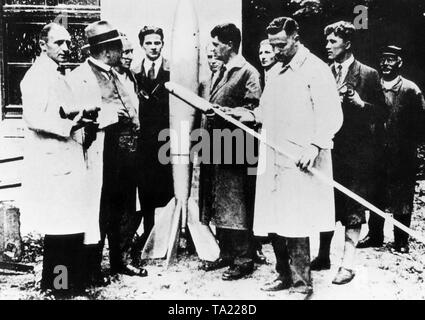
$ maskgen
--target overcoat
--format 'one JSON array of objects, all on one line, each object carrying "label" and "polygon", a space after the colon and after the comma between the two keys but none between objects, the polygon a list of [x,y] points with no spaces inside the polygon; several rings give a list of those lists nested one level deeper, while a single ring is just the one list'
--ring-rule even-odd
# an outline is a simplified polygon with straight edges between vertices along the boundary
[{"label": "overcoat", "polygon": [[[342,125],[342,112],[335,81],[328,66],[302,45],[288,65],[284,66],[268,80],[259,107],[255,112],[256,116],[262,123],[262,137],[278,146],[298,159],[303,148],[312,144],[320,148],[319,155],[314,164],[315,168],[332,179],[332,169],[331,150],[333,146],[333,137]],[[262,236],[272,233],[287,237],[307,237],[319,232],[333,230],[335,225],[333,188],[323,183],[311,174],[301,171],[290,158],[274,151],[262,144],[260,148],[254,215],[254,234]]]},{"label": "overcoat", "polygon": [[[23,117],[27,125],[24,159],[22,211],[22,221],[23,229],[30,231],[34,230],[43,234],[69,234],[85,232],[85,243],[97,243],[100,239],[98,222],[99,216],[100,193],[102,181],[101,168],[102,154],[98,149],[101,144],[101,135],[99,141],[95,142],[90,149],[84,152],[82,145],[84,138],[83,129],[71,133],[73,122],[60,116],[60,106],[67,111],[78,111],[87,106],[101,106],[96,99],[96,89],[81,90],[75,85],[76,75],[81,74],[84,66],[74,72],[69,77],[74,85],[73,92],[57,70],[58,65],[46,56],[42,55],[35,62],[22,81],[21,86],[24,113]],[[89,75],[81,78],[81,84],[92,81]],[[104,124],[109,115],[101,112],[100,119]],[[84,101],[84,97],[91,98]]]},{"label": "overcoat", "polygon": [[105,129],[119,122],[118,113],[119,105],[102,101],[102,94],[97,80],[87,60],[67,76],[65,80],[73,98],[73,107],[79,109],[95,106],[99,108],[97,121],[99,124],[99,129],[96,135],[96,138],[85,152],[85,158],[88,183],[87,189],[89,189],[87,197],[90,197],[90,203],[89,208],[92,213],[90,221],[90,225],[99,230],[99,217],[104,174],[104,151]]},{"label": "overcoat", "polygon": [[[252,228],[253,203],[255,192],[255,175],[248,174],[248,163],[243,159],[242,163],[237,162],[237,143],[246,144],[247,140],[246,135],[241,136],[244,141],[238,141],[231,146],[232,158],[230,163],[224,162],[231,159],[222,151],[221,158],[214,154],[214,145],[222,142],[212,140],[209,163],[201,163],[200,170],[200,198],[201,220],[206,224],[211,220],[217,227],[238,230],[248,230]],[[235,108],[240,107],[250,110],[255,109],[258,105],[261,94],[260,77],[259,72],[241,56],[237,56],[232,66],[224,74],[222,79],[209,93],[209,101],[222,107]],[[237,128],[220,119],[204,121],[205,128],[209,133],[209,138],[214,137],[214,130],[233,130]],[[214,160],[219,160],[217,164]],[[249,164],[256,165],[254,162]]]},{"label": "overcoat", "polygon": [[424,97],[421,91],[415,83],[400,76],[395,85],[389,89],[382,88],[385,98],[386,105],[388,109],[389,116],[385,124],[385,136],[384,153],[382,161],[383,177],[383,184],[380,190],[384,198],[384,207],[394,214],[411,214],[413,209],[413,202],[416,180],[416,176],[418,169],[417,148],[419,144],[424,138],[425,102]]}]

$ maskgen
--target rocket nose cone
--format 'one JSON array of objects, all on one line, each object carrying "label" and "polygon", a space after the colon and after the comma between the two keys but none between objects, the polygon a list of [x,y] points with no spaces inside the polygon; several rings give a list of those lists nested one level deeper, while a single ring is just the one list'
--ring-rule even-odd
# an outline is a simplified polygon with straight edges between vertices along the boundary
[{"label": "rocket nose cone", "polygon": [[193,0],[179,0],[176,10],[174,20],[171,44],[171,80],[187,87],[193,87],[192,82],[197,81],[199,70],[199,50],[200,44],[198,19]]},{"label": "rocket nose cone", "polygon": [[179,1],[176,8],[174,22],[174,26],[178,22],[183,23],[189,26],[191,24],[195,23],[196,25],[198,24],[198,20],[196,12],[195,5],[193,0],[179,0]]}]

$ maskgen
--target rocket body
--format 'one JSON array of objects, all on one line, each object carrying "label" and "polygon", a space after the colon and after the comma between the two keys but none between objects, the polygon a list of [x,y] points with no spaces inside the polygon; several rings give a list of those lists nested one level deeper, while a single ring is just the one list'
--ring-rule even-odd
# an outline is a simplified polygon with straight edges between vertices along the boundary
[{"label": "rocket body", "polygon": [[[170,80],[183,86],[196,94],[199,87],[199,59],[200,47],[199,26],[196,11],[192,0],[180,0],[177,6],[175,14],[172,35],[171,51]],[[185,228],[187,214],[187,202],[190,192],[192,176],[192,165],[190,159],[190,152],[191,142],[190,135],[194,127],[195,121],[195,109],[175,97],[170,95],[170,113],[171,151],[175,196],[177,200],[182,202],[183,217],[182,218],[182,227]]]},{"label": "rocket body", "polygon": [[[171,156],[175,197],[169,203],[161,212],[147,241],[142,254],[142,258],[161,258],[166,255],[166,266],[176,261],[177,249],[180,244],[180,240],[185,241],[187,237],[180,238],[180,231],[187,236],[186,228],[187,226],[199,257],[204,260],[213,261],[219,258],[220,251],[214,236],[209,226],[201,224],[199,220],[199,208],[193,199],[189,199],[192,179],[192,163],[190,158],[191,140],[191,134],[195,126],[196,116],[196,111],[188,102],[181,100],[171,93],[170,98],[170,130]],[[199,63],[200,45],[198,20],[193,0],[179,0],[176,10],[172,32],[170,70],[170,80],[191,93],[197,95],[199,86]]]}]

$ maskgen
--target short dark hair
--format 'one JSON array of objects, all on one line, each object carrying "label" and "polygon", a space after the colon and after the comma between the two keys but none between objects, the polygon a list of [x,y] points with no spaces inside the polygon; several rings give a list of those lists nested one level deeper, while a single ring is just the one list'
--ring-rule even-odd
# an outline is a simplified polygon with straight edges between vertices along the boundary
[{"label": "short dark hair", "polygon": [[218,25],[212,29],[211,33],[210,33],[212,38],[213,38],[217,37],[220,42],[227,44],[230,42],[234,43],[233,44],[233,49],[237,52],[238,52],[240,47],[241,41],[241,31],[237,28],[235,24],[231,23],[226,23],[224,24]]},{"label": "short dark hair", "polygon": [[156,34],[160,36],[162,42],[163,40],[164,42],[164,36],[162,28],[150,26],[144,26],[140,31],[138,36],[139,38],[140,44],[143,44],[145,37],[146,36],[150,34]]},{"label": "short dark hair", "polygon": [[266,30],[268,34],[270,34],[274,35],[284,30],[288,36],[290,36],[296,33],[298,33],[299,29],[299,26],[297,22],[293,19],[289,17],[278,17],[273,20],[268,26]]},{"label": "short dark hair", "polygon": [[324,32],[325,36],[327,36],[333,33],[338,37],[339,37],[345,41],[352,41],[356,30],[355,26],[351,23],[346,21],[340,21],[329,25],[325,27]]},{"label": "short dark hair", "polygon": [[54,22],[52,22],[47,24],[42,28],[42,29],[39,34],[39,40],[44,40],[42,41],[48,42],[48,36],[51,30],[56,27],[58,27],[62,26]]}]

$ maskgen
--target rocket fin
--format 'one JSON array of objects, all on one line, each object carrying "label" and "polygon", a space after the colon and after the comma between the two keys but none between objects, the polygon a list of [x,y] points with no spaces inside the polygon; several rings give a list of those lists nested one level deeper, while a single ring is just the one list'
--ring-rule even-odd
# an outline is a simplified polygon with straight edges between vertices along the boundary
[{"label": "rocket fin", "polygon": [[160,211],[161,212],[157,215],[159,219],[155,219],[155,224],[149,236],[143,249],[142,255],[142,259],[157,259],[164,258],[167,254],[169,239],[173,216],[176,208],[176,199],[174,198]]},{"label": "rocket fin", "polygon": [[199,220],[199,208],[195,201],[191,198],[189,198],[188,209],[188,227],[194,243],[197,252],[200,259],[208,261],[214,261],[218,259],[220,254],[220,250],[214,235],[210,227],[201,223]]},{"label": "rocket fin", "polygon": [[177,256],[177,249],[179,244],[180,236],[180,228],[182,212],[182,202],[179,200],[177,200],[177,204],[174,211],[172,215],[172,221],[171,228],[168,234],[169,234],[168,251],[167,249],[166,265],[167,267],[175,261]]}]

